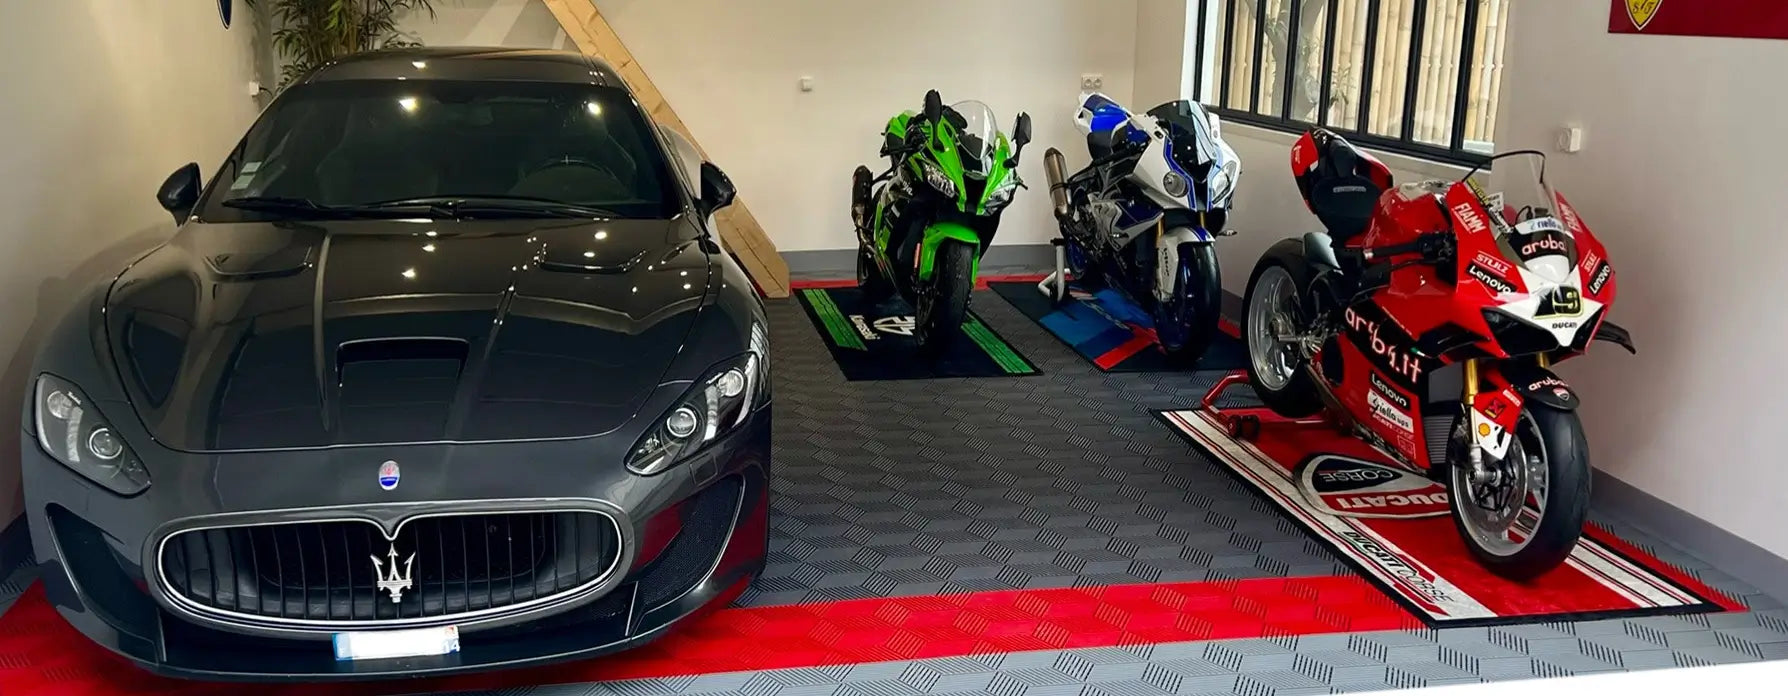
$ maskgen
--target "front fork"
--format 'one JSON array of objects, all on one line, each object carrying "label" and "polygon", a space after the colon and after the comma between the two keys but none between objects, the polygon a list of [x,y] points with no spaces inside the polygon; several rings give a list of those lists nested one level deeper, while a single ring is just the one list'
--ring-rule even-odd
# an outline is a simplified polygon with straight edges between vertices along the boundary
[{"label": "front fork", "polygon": [[[1500,460],[1507,455],[1526,397],[1510,383],[1498,364],[1479,359],[1464,361],[1463,393],[1461,401],[1465,406],[1469,431],[1464,444],[1473,482],[1481,485],[1490,482],[1495,472],[1485,461],[1485,454]],[[1548,365],[1544,355],[1538,357],[1539,368],[1544,369]]]}]

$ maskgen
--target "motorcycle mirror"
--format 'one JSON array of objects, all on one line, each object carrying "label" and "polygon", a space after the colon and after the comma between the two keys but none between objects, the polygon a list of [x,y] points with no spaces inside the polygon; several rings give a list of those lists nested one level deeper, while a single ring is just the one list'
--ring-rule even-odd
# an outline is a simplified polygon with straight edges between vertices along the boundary
[{"label": "motorcycle mirror", "polygon": [[1032,139],[1032,127],[1031,118],[1028,113],[1019,113],[1015,124],[1013,141],[1015,144],[1015,151],[1021,151]]},{"label": "motorcycle mirror", "polygon": [[937,90],[929,90],[925,96],[924,105],[924,115],[927,120],[935,122],[942,117],[943,106],[941,96]]}]

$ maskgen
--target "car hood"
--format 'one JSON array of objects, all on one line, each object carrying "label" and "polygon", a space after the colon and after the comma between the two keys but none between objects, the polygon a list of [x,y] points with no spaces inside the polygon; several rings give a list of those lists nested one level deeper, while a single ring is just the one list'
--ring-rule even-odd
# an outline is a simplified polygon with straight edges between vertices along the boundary
[{"label": "car hood", "polygon": [[672,220],[351,221],[314,223],[189,223],[170,242],[133,265],[115,281],[106,302],[105,339],[133,407],[157,442],[180,451],[209,451],[580,437],[610,432],[634,415],[679,351],[705,295],[711,269],[697,229],[683,216]]}]

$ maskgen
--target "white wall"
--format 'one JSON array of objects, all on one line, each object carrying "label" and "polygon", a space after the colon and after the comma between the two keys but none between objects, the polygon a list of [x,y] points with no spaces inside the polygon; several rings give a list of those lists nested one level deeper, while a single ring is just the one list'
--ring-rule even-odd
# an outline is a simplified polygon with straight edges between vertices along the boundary
[{"label": "white wall", "polygon": [[[16,424],[37,338],[61,312],[77,284],[69,279],[92,269],[117,269],[132,250],[144,248],[170,235],[174,222],[153,200],[156,189],[170,172],[187,162],[198,161],[209,173],[222,159],[258,111],[245,89],[255,73],[251,23],[239,6],[237,27],[224,30],[213,2],[120,2],[116,0],[10,0],[0,3],[0,63],[10,67],[0,85],[0,366],[0,423]],[[20,513],[17,456],[20,428],[0,427],[0,527]]]},{"label": "white wall", "polygon": [[[761,223],[782,252],[853,247],[848,211],[850,173],[859,163],[875,166],[881,128],[898,111],[919,108],[926,89],[937,88],[947,101],[978,99],[989,103],[1007,130],[1019,110],[1033,116],[1035,142],[1020,170],[1028,184],[1004,219],[996,244],[1045,243],[1054,233],[1040,155],[1050,144],[1067,149],[1080,141],[1071,121],[1083,73],[1102,74],[1106,92],[1126,99],[1133,93],[1137,0],[911,0],[901,3],[855,0],[597,0],[597,5],[715,162],[730,174]],[[450,0],[431,27],[412,22],[415,32],[435,44],[469,43],[547,46],[553,43],[539,27],[553,19],[536,0],[517,10],[517,0]],[[813,76],[817,89],[807,94],[797,88],[801,76]],[[514,18],[506,29],[488,13]]]},{"label": "white wall", "polygon": [[1577,154],[1551,154],[1549,166],[1558,187],[1608,246],[1620,285],[1614,320],[1634,331],[1639,356],[1605,348],[1562,369],[1585,393],[1585,417],[1597,467],[1780,556],[1788,557],[1788,464],[1778,443],[1788,396],[1781,358],[1788,332],[1779,286],[1788,252],[1788,199],[1782,192],[1788,147],[1779,122],[1788,109],[1788,93],[1781,89],[1780,65],[1788,64],[1788,42],[1776,41],[1608,34],[1606,2],[1522,2],[1514,9],[1497,140],[1499,148],[1537,147],[1553,151],[1556,129],[1569,122],[1586,128],[1586,150]]}]

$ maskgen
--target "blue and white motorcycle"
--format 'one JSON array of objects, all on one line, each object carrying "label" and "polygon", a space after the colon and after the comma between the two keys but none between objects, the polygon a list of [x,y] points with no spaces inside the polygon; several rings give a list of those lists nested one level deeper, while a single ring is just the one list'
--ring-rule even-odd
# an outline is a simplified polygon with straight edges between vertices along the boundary
[{"label": "blue and white motorcycle", "polygon": [[1091,164],[1068,176],[1063,154],[1052,147],[1045,155],[1045,168],[1060,229],[1055,270],[1038,288],[1057,302],[1067,299],[1070,279],[1089,292],[1110,287],[1152,315],[1158,343],[1169,358],[1180,365],[1195,362],[1211,344],[1218,328],[1221,300],[1220,272],[1213,246],[1214,238],[1234,233],[1224,229],[1240,172],[1240,158],[1221,138],[1221,121],[1198,103],[1184,100],[1166,103],[1143,114],[1133,114],[1103,94],[1084,94],[1074,121],[1086,136]]}]

